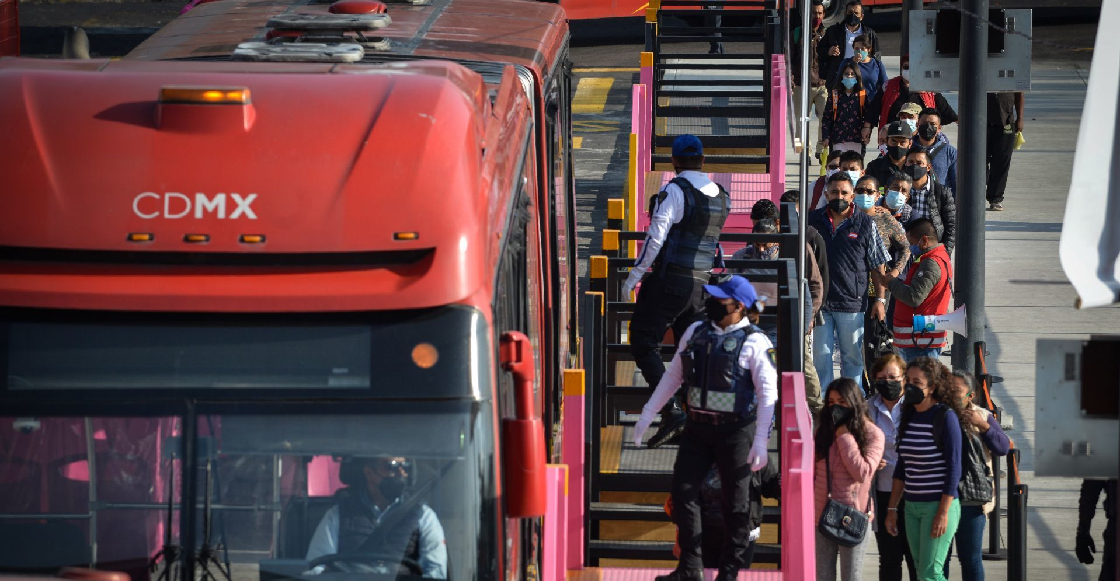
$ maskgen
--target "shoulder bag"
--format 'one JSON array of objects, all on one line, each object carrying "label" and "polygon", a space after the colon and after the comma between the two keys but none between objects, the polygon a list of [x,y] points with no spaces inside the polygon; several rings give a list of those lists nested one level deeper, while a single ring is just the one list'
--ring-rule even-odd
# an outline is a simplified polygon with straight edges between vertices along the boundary
[{"label": "shoulder bag", "polygon": [[857,509],[832,499],[831,494],[831,472],[830,463],[831,449],[826,455],[826,482],[828,493],[828,498],[818,524],[818,532],[838,545],[845,547],[854,547],[860,544],[866,535],[871,513],[871,497],[869,493],[867,511],[861,512]]}]

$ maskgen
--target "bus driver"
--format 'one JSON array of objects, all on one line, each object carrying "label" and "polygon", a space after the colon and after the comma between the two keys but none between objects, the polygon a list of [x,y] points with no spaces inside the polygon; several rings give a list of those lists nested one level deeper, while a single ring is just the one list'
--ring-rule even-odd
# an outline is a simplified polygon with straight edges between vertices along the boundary
[{"label": "bus driver", "polygon": [[[336,493],[334,505],[326,513],[318,525],[308,547],[307,560],[316,565],[311,572],[320,573],[328,569],[358,572],[363,571],[378,572],[379,563],[400,562],[401,572],[436,579],[447,579],[447,554],[444,531],[434,511],[425,504],[406,503],[406,491],[414,464],[402,457],[345,460],[340,469],[340,480],[347,485]],[[320,558],[338,556],[334,561]],[[409,512],[398,514],[401,509]]]}]

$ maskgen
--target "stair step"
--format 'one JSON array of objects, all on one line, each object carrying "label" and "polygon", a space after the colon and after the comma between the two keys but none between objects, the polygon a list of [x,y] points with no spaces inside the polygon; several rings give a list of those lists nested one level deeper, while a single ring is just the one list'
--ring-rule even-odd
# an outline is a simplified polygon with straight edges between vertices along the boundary
[{"label": "stair step", "polygon": [[[767,156],[748,156],[742,155],[738,156],[728,155],[705,155],[705,164],[736,165],[752,165],[759,164],[764,165],[769,163],[770,158]],[[660,154],[651,156],[652,163],[671,163],[671,155]],[[626,311],[632,313],[633,309]]]},{"label": "stair step", "polygon": [[760,27],[704,26],[669,26],[659,25],[657,30],[659,39],[671,38],[677,35],[720,34],[724,36],[756,36],[761,40],[764,34],[764,29]]},{"label": "stair step", "polygon": [[[706,90],[685,90],[663,89],[659,88],[656,92],[656,97],[677,98],[743,98],[761,100],[762,96],[761,91],[742,90],[730,89]],[[664,81],[663,84],[676,84],[670,81]]]},{"label": "stair step", "polygon": [[[666,10],[664,9],[658,11],[659,22],[663,22],[662,17],[677,17],[682,18],[689,17],[722,15],[739,17],[744,14],[736,9],[732,10],[720,9],[694,8],[690,6],[688,7],[673,8]],[[744,5],[744,7],[757,8],[761,8],[763,3],[756,3],[758,4]],[[666,6],[662,4],[663,8]]]},{"label": "stair step", "polygon": [[758,44],[763,42],[762,37],[744,36],[732,36],[724,35],[718,38],[712,34],[697,34],[692,35],[658,36],[656,40],[658,45],[678,43],[706,43],[710,42],[729,43],[741,43]]},{"label": "stair step", "polygon": [[662,506],[619,503],[591,502],[590,520],[614,520],[660,522],[667,522],[669,519]]},{"label": "stair step", "polygon": [[[598,502],[591,502],[590,520],[609,520],[632,521],[665,522],[670,520],[664,510],[663,506],[620,503]],[[764,506],[763,511],[763,523],[770,524],[777,524],[780,520],[781,508],[774,506]]]},{"label": "stair step", "polygon": [[704,53],[676,53],[660,52],[655,55],[658,60],[679,59],[712,60],[755,60],[761,62],[765,61],[765,55],[758,53],[739,52],[733,53],[716,54]]},{"label": "stair step", "polygon": [[[744,135],[730,136],[722,135],[716,136],[704,134],[701,130],[694,133],[700,138],[706,148],[733,147],[749,148],[758,147],[764,147],[768,146],[768,137],[764,135]],[[670,147],[678,135],[655,135],[653,141],[654,147]]]},{"label": "stair step", "polygon": [[[637,560],[657,560],[674,561],[678,559],[673,555],[674,542],[664,541],[599,540],[592,539],[589,545],[590,555],[593,560],[607,558]],[[780,560],[780,547],[776,545],[762,544],[755,544],[754,563],[777,564]]]},{"label": "stair step", "polygon": [[[656,62],[655,68],[661,70],[708,70],[724,72],[727,71],[764,71],[765,65],[758,63],[738,64],[716,63],[718,64],[695,63],[676,63]],[[721,80],[707,80],[708,85],[718,85],[724,82]],[[696,41],[706,41],[711,40],[707,37],[703,37]]]},{"label": "stair step", "polygon": [[674,79],[672,80],[665,79],[658,81],[659,88],[668,86],[691,87],[730,86],[753,87],[763,88],[764,81],[760,79],[721,79],[717,81],[710,79]]},{"label": "stair step", "polygon": [[772,0],[669,0],[662,0],[659,6],[666,7],[695,7],[714,6],[726,8],[739,7],[766,7],[775,5]]},{"label": "stair step", "polygon": [[765,111],[762,107],[744,106],[704,106],[673,105],[669,106],[655,106],[654,117],[695,118],[703,117],[708,118],[738,118],[761,117],[765,115]]},{"label": "stair step", "polygon": [[601,491],[652,492],[662,492],[668,495],[672,485],[672,476],[671,472],[655,473],[623,472],[625,473],[602,473],[597,475]]}]

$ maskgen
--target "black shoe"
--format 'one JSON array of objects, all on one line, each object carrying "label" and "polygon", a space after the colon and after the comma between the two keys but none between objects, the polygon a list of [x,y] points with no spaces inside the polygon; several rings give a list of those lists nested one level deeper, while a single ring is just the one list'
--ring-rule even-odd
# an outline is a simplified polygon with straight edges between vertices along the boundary
[{"label": "black shoe", "polygon": [[738,572],[724,571],[720,570],[714,580],[715,581],[737,581]]},{"label": "black shoe", "polygon": [[703,571],[699,569],[691,570],[684,570],[679,567],[668,574],[655,577],[655,581],[703,581]]},{"label": "black shoe", "polygon": [[671,410],[663,410],[659,429],[650,439],[647,443],[647,446],[652,449],[657,448],[666,444],[671,440],[679,436],[683,431],[688,416],[683,411],[678,408],[674,408]]}]

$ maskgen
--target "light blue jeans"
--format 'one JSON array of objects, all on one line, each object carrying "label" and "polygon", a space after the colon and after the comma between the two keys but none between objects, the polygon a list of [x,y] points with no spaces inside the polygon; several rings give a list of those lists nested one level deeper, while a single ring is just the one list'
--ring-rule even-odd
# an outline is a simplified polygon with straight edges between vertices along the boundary
[{"label": "light blue jeans", "polygon": [[941,348],[899,348],[899,355],[908,363],[919,357],[927,357],[935,359],[935,360],[939,358],[942,350]]},{"label": "light blue jeans", "polygon": [[841,376],[854,379],[858,383],[862,376],[864,367],[862,349],[864,334],[864,312],[849,313],[820,311],[825,322],[814,329],[813,349],[814,355],[814,365],[818,374],[823,393],[834,379],[833,364],[834,335],[839,345],[841,357]]}]

